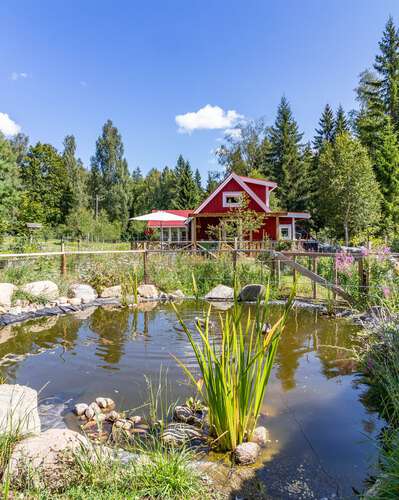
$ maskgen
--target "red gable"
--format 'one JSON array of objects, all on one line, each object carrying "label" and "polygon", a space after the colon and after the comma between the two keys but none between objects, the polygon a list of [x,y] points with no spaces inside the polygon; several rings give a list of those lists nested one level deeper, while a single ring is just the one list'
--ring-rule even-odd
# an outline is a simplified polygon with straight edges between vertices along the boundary
[{"label": "red gable", "polygon": [[245,192],[249,199],[249,208],[258,212],[270,212],[268,205],[268,193],[278,185],[271,181],[240,176],[231,173],[218,187],[193,213],[198,214],[205,211],[208,213],[219,213],[228,212],[231,208],[224,203],[225,196],[231,193],[232,195]]}]

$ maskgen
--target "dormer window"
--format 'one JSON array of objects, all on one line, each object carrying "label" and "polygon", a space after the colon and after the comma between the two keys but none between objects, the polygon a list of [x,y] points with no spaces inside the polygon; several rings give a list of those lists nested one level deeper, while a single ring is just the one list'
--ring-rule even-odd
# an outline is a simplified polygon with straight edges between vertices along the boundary
[{"label": "dormer window", "polygon": [[242,197],[242,193],[240,192],[224,192],[223,195],[223,207],[228,208],[237,207],[241,206]]}]

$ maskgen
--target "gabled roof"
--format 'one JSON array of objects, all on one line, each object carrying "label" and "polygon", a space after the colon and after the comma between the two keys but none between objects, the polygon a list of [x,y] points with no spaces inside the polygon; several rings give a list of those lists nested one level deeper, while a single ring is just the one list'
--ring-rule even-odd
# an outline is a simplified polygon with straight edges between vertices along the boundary
[{"label": "gabled roof", "polygon": [[264,201],[262,201],[259,197],[248,185],[250,182],[270,187],[273,189],[278,185],[275,183],[270,181],[239,176],[233,172],[224,179],[224,180],[208,198],[192,213],[197,214],[201,212],[216,195],[227,185],[230,180],[234,179],[247,194],[266,212],[270,212],[270,208],[267,207]]}]

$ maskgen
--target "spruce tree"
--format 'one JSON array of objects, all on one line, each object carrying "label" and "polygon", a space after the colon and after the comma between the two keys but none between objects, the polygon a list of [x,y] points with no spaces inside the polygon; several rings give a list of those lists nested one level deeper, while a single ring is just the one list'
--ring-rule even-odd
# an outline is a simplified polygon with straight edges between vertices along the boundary
[{"label": "spruce tree", "polygon": [[270,148],[268,154],[268,162],[271,166],[273,179],[279,184],[279,197],[282,204],[285,208],[291,208],[290,206],[293,202],[294,197],[302,192],[300,171],[301,167],[301,147],[300,142],[302,138],[303,134],[299,132],[297,124],[293,117],[288,101],[283,97],[278,108],[275,124],[270,128],[269,139]]},{"label": "spruce tree", "polygon": [[348,133],[350,130],[347,118],[346,117],[345,112],[341,104],[339,106],[336,113],[333,134],[333,139],[335,140],[337,136],[341,134]]},{"label": "spruce tree", "polygon": [[195,171],[194,178],[197,190],[197,197],[198,201],[201,201],[202,200],[204,195],[204,191],[202,186],[202,182],[201,175],[198,168]]},{"label": "spruce tree", "polygon": [[320,128],[316,129],[316,134],[313,141],[314,148],[319,151],[322,145],[323,145],[324,141],[331,142],[334,138],[335,120],[333,111],[329,104],[326,105],[319,121],[319,127]]},{"label": "spruce tree", "polygon": [[384,228],[393,227],[396,232],[399,227],[399,145],[397,136],[389,119],[381,135],[381,139],[375,149],[374,160],[375,164],[374,168],[383,198],[382,203],[382,210],[384,217]]},{"label": "spruce tree", "polygon": [[390,16],[386,24],[382,39],[379,43],[380,54],[375,57],[374,69],[377,71],[379,79],[379,93],[382,100],[384,102],[385,110],[390,117],[395,129],[398,130],[399,124],[399,36],[392,17]]},{"label": "spruce tree", "polygon": [[173,204],[175,209],[191,209],[196,208],[199,200],[198,198],[197,187],[190,164],[180,154],[174,171],[176,180],[176,189]]}]

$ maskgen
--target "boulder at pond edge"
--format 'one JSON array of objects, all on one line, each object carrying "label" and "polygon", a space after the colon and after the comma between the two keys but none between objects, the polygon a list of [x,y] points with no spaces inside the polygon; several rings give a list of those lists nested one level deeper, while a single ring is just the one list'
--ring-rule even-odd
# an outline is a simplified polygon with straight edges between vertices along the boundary
[{"label": "boulder at pond edge", "polygon": [[12,431],[18,431],[20,435],[35,434],[39,434],[41,429],[40,418],[39,419],[38,408],[37,391],[29,387],[21,385],[2,384],[0,387],[0,434]]}]

